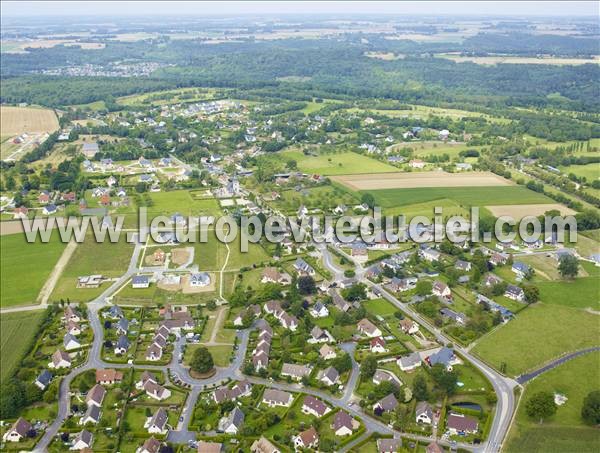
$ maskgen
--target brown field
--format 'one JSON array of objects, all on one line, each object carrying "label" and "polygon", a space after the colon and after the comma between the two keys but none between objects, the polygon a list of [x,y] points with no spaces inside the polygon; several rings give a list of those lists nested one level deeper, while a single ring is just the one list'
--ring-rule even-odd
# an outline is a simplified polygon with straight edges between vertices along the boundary
[{"label": "brown field", "polygon": [[34,133],[55,132],[59,127],[58,120],[53,110],[47,109],[26,107],[0,106],[0,132],[2,136],[7,135],[18,135],[25,132]]},{"label": "brown field", "polygon": [[390,61],[404,58],[404,55],[400,54],[397,55],[392,52],[365,52],[364,56],[371,58],[378,59],[386,61]]},{"label": "brown field", "polygon": [[446,187],[478,187],[501,186],[508,186],[513,185],[507,180],[490,172],[449,173],[439,171],[422,172],[375,174],[345,175],[335,176],[330,176],[331,179],[357,191],[364,190],[407,188]]},{"label": "brown field", "polygon": [[517,205],[509,205],[487,206],[486,207],[495,217],[504,216],[509,216],[517,220],[519,220],[526,216],[539,216],[550,210],[558,210],[563,215],[572,215],[576,214],[576,211],[557,203],[552,204],[539,204]]},{"label": "brown field", "polygon": [[542,57],[538,58],[534,57],[504,56],[494,56],[476,57],[462,56],[454,54],[439,54],[438,57],[443,58],[450,59],[457,62],[472,62],[479,65],[492,66],[498,64],[534,64],[557,65],[581,65],[591,63],[600,64],[600,56],[596,56],[593,58],[569,58],[547,57]]}]

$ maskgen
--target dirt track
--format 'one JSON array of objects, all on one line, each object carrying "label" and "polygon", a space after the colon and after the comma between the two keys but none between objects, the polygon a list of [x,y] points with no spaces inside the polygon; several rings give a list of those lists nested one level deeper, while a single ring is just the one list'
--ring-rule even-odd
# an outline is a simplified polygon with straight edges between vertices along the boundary
[{"label": "dirt track", "polygon": [[329,177],[333,180],[343,184],[354,190],[370,190],[404,188],[449,187],[475,187],[498,186],[511,186],[511,182],[490,172],[449,173],[441,171],[433,171],[431,172],[419,172],[375,174],[346,175],[334,176]]}]

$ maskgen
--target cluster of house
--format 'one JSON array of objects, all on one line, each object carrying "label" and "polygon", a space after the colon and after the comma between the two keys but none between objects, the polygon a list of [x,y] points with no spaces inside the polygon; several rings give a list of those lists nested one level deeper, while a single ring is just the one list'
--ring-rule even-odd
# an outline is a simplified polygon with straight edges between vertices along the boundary
[{"label": "cluster of house", "polygon": [[170,334],[180,335],[182,331],[191,330],[195,327],[195,321],[185,306],[180,310],[175,311],[169,304],[159,310],[159,314],[163,319],[160,323],[155,332],[152,342],[148,347],[146,351],[145,357],[147,361],[156,361],[161,360],[164,350],[167,346]]},{"label": "cluster of house", "polygon": [[295,316],[288,313],[282,309],[280,301],[270,300],[264,304],[264,312],[273,316],[278,320],[284,328],[289,330],[293,332],[298,328],[299,322]]},{"label": "cluster of house", "polygon": [[116,331],[118,337],[117,341],[113,345],[113,351],[117,356],[126,354],[130,347],[130,343],[128,336],[130,324],[137,323],[137,320],[132,320],[131,322],[125,317],[122,309],[118,306],[112,305],[102,316],[113,321],[111,325]]},{"label": "cluster of house", "polygon": [[[82,319],[76,308],[70,305],[65,305],[63,319],[65,324],[66,332],[63,338],[63,349],[58,349],[52,354],[51,361],[47,366],[52,369],[70,368],[72,364],[72,358],[68,351],[73,351],[83,347],[77,337],[81,334],[82,328],[80,323]],[[53,377],[49,371],[45,370],[38,376],[35,383],[38,387],[43,390],[47,387]]]},{"label": "cluster of house", "polygon": [[258,321],[257,320],[258,336],[257,344],[252,353],[252,362],[256,373],[262,369],[266,369],[269,363],[269,356],[271,347],[271,343],[273,335],[273,331],[267,320],[262,319]]}]

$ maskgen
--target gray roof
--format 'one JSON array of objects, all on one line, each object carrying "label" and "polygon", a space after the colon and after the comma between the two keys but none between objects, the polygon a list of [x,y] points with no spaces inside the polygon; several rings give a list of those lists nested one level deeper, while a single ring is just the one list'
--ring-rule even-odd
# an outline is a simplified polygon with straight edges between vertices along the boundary
[{"label": "gray roof", "polygon": [[53,377],[52,373],[51,373],[47,370],[43,370],[37,378],[36,381],[45,386],[49,384]]},{"label": "gray roof", "polygon": [[164,408],[160,407],[155,413],[152,417],[150,422],[150,426],[155,426],[162,430],[165,426],[168,420],[168,416],[167,412]]}]

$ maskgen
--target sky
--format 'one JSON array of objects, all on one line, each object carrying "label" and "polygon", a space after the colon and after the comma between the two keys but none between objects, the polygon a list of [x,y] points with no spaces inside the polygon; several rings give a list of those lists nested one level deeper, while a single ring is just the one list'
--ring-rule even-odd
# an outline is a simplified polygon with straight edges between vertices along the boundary
[{"label": "sky", "polygon": [[201,15],[280,14],[364,14],[368,13],[377,14],[479,15],[548,16],[599,16],[600,1],[519,1],[509,2],[487,1],[371,1],[312,1],[244,1],[222,2],[212,1],[205,2],[137,1],[102,2],[84,1],[13,1],[1,0],[1,13],[7,17],[24,16],[65,16],[69,15],[88,16],[92,15],[107,16],[146,15],[181,15],[186,14]]}]

